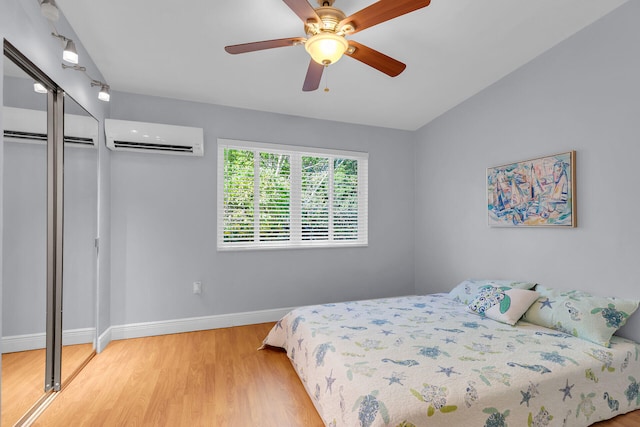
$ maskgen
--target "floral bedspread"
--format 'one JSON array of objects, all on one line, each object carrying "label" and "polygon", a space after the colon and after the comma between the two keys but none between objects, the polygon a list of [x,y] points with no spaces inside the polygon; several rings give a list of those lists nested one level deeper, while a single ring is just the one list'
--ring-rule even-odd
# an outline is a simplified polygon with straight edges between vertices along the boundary
[{"label": "floral bedspread", "polygon": [[640,345],[615,336],[609,349],[569,335],[521,321],[514,327],[467,312],[465,306],[448,298],[446,294],[426,295],[310,306],[291,311],[276,324],[264,341],[265,345],[284,348],[322,418],[327,426],[560,426],[584,426],[640,408]]}]

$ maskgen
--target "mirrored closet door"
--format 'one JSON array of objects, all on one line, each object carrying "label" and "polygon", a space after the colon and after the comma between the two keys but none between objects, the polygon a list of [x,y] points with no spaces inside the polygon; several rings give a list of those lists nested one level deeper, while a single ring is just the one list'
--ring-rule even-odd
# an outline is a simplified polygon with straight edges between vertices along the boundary
[{"label": "mirrored closet door", "polygon": [[95,353],[96,333],[96,253],[94,242],[97,231],[97,206],[98,122],[5,41],[3,108],[3,149],[2,186],[3,191],[2,348],[2,425],[12,426],[54,393],[62,389]]},{"label": "mirrored closet door", "polygon": [[[3,141],[3,259],[2,280],[3,284],[2,329],[2,426],[12,426],[42,395],[44,390],[45,360],[45,347],[47,280],[47,111],[48,93],[37,93],[32,89],[37,82],[5,57],[4,64],[3,125],[5,129]],[[26,138],[28,125],[45,140],[36,142]],[[30,118],[24,115],[25,110],[31,112]]]},{"label": "mirrored closet door", "polygon": [[97,273],[97,256],[95,240],[97,234],[98,176],[97,166],[98,162],[98,122],[72,98],[65,94],[64,101],[64,203],[63,238],[62,353],[61,376],[63,385],[88,361],[95,351],[96,325],[96,314],[95,310]]}]

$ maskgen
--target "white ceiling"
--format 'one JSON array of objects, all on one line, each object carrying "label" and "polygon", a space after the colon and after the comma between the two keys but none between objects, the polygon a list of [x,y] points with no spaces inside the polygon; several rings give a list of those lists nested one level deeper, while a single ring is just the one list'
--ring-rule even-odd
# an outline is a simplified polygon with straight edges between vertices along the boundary
[{"label": "white ceiling", "polygon": [[[59,6],[113,90],[346,122],[410,130],[417,129],[624,3],[626,0],[434,0],[430,6],[354,34],[350,38],[406,63],[408,68],[398,77],[391,78],[347,56],[328,68],[318,91],[304,93],[301,89],[310,59],[302,46],[288,47],[236,55],[226,54],[225,45],[280,38],[304,36],[303,25],[297,16],[280,0],[56,0]],[[349,15],[371,4],[373,0],[336,0],[335,6]],[[325,83],[331,89],[324,92]]]}]

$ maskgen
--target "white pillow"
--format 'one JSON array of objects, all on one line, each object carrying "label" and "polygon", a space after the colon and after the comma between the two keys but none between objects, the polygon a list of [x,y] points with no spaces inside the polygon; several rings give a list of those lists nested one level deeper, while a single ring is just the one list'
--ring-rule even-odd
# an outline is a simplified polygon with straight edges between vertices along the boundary
[{"label": "white pillow", "polygon": [[468,306],[469,311],[509,325],[515,325],[522,316],[539,297],[539,293],[535,291],[527,290],[505,286],[495,286],[487,285],[478,289],[476,296],[472,299]]}]

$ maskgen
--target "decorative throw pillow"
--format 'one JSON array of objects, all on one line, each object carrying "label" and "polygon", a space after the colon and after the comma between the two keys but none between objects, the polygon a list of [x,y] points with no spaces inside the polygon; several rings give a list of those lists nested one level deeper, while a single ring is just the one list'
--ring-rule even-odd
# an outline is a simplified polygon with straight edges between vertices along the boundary
[{"label": "decorative throw pillow", "polygon": [[478,314],[500,322],[515,325],[522,316],[533,303],[537,300],[539,296],[538,292],[505,286],[495,286],[487,285],[480,288],[477,294],[468,306],[469,310]]},{"label": "decorative throw pillow", "polygon": [[556,290],[539,285],[535,288],[540,294],[539,298],[524,315],[524,320],[542,326],[558,330],[609,348],[611,336],[628,321],[626,320],[638,309],[639,301],[633,300],[618,299],[613,297],[598,297],[585,292],[573,290],[569,291]]},{"label": "decorative throw pillow", "polygon": [[465,280],[459,284],[449,292],[449,297],[454,300],[466,305],[470,303],[473,298],[477,295],[478,291],[481,287],[489,285],[523,289],[532,289],[537,284],[529,282],[506,280]]}]

